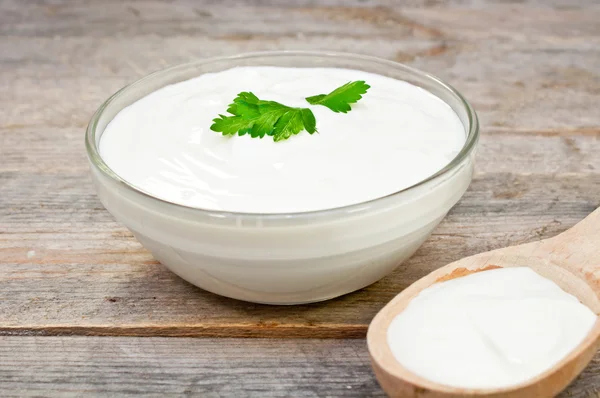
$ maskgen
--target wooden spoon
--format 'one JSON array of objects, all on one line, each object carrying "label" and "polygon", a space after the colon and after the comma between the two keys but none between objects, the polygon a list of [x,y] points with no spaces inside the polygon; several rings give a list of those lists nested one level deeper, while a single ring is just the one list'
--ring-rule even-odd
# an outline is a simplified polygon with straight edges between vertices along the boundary
[{"label": "wooden spoon", "polygon": [[600,345],[600,319],[595,323],[593,329],[575,350],[549,370],[530,380],[512,387],[489,389],[469,389],[446,386],[430,381],[410,372],[396,361],[387,343],[387,331],[391,322],[419,292],[435,283],[478,272],[501,267],[528,266],[542,276],[552,280],[567,292],[575,296],[598,315],[600,311],[600,208],[578,224],[556,237],[532,243],[500,249],[465,258],[445,266],[420,279],[399,294],[378,313],[369,326],[367,341],[375,374],[382,387],[390,397],[449,397],[482,396],[507,398],[520,397],[552,397],[564,389],[588,364]]}]

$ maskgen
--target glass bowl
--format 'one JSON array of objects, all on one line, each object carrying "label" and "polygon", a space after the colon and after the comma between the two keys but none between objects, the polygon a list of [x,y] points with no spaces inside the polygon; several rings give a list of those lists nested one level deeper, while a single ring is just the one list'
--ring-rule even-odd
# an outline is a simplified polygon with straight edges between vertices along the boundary
[{"label": "glass bowl", "polygon": [[[368,56],[331,52],[275,51],[214,58],[173,67],[151,74],[120,90],[101,105],[92,118],[86,133],[86,147],[93,179],[99,198],[108,211],[128,228],[156,259],[185,280],[205,290],[235,299],[268,304],[297,304],[326,300],[357,290],[375,282],[391,272],[413,254],[467,189],[472,178],[474,151],[479,135],[477,116],[472,108],[459,92],[434,76],[395,62]],[[427,90],[447,103],[457,114],[464,126],[466,140],[459,154],[443,169],[417,184],[384,197],[349,206],[317,211],[283,214],[256,214],[216,211],[184,206],[157,198],[126,181],[110,169],[99,154],[98,145],[105,127],[122,109],[159,88],[209,72],[250,65],[259,66],[336,67],[361,70],[407,81]]]}]

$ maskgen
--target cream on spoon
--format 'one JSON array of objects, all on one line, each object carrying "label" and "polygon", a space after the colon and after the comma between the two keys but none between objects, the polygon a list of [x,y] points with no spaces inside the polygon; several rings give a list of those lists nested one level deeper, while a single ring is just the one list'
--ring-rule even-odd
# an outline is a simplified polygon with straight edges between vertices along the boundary
[{"label": "cream on spoon", "polygon": [[[506,398],[555,396],[571,382],[587,365],[600,345],[600,267],[600,208],[574,227],[556,237],[542,241],[497,250],[465,258],[436,270],[408,287],[383,308],[370,324],[367,340],[375,372],[384,390],[392,397],[418,396],[423,397],[444,397],[485,396]],[[418,343],[422,347],[427,338],[430,345],[440,344],[445,353],[440,353],[441,364],[432,364],[428,368],[416,358],[409,359],[404,347],[390,341],[388,336],[407,326],[400,324],[404,311],[410,317],[410,312],[432,305],[425,301],[454,300],[460,295],[441,293],[444,289],[453,290],[462,283],[474,292],[473,301],[488,296],[487,314],[483,311],[471,318],[475,323],[467,332],[471,333],[471,343],[466,336],[449,337],[454,330],[434,331]],[[513,314],[517,322],[513,331],[502,325],[495,324],[492,297],[508,279],[524,285],[518,289],[523,297],[513,306],[501,306],[497,315],[509,319]],[[546,314],[535,314],[526,309],[528,295],[554,307]],[[496,374],[492,361],[502,356],[509,367],[501,374]],[[554,324],[550,317],[553,310],[572,325]],[[448,328],[461,324],[458,318],[457,323],[441,321],[440,326]],[[473,309],[474,303],[466,303],[467,296],[462,296],[462,306]],[[527,267],[539,275],[533,275],[513,267]],[[432,357],[428,347],[423,349],[424,356]],[[528,346],[519,341],[519,329]],[[437,321],[448,315],[437,312]],[[474,371],[472,380],[463,371]],[[482,338],[488,341],[475,347]],[[499,298],[507,296],[505,288]],[[410,324],[425,326],[421,321]],[[545,357],[547,364],[537,362]],[[533,341],[537,334],[541,341]],[[535,324],[542,319],[543,325]],[[524,317],[530,315],[529,323]],[[478,363],[464,363],[470,360]],[[497,278],[494,284],[494,271]]]},{"label": "cream on spoon", "polygon": [[408,369],[425,378],[445,385],[473,388],[492,388],[507,387],[518,384],[539,375],[560,361],[585,339],[598,317],[574,296],[567,293],[552,281],[541,276],[528,267],[513,267],[489,270],[437,283],[421,291],[391,323],[387,333],[387,341],[396,360]]}]

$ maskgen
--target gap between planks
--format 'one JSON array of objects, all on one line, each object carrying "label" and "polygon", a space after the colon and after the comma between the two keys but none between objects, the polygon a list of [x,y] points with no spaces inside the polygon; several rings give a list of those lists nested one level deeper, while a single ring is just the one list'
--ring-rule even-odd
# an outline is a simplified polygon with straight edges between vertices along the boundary
[{"label": "gap between planks", "polygon": [[174,325],[166,326],[150,325],[120,326],[101,325],[57,326],[51,325],[45,326],[23,327],[0,326],[0,336],[103,336],[120,337],[124,336],[135,337],[226,337],[249,338],[321,338],[344,339],[361,339],[365,338],[368,326],[363,324],[332,324],[308,325],[299,324],[295,325],[248,324],[200,325]]}]

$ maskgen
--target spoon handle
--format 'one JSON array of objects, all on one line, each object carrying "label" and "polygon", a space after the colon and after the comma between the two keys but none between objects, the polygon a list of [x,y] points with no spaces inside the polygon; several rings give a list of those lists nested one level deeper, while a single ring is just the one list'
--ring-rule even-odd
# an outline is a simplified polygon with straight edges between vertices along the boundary
[{"label": "spoon handle", "polygon": [[592,285],[596,291],[600,294],[600,208],[598,208],[583,220],[568,230],[554,238],[547,241],[549,246],[551,260],[565,268],[575,271]]},{"label": "spoon handle", "polygon": [[600,249],[600,208],[598,208],[584,219],[563,234],[567,238],[580,238],[591,241],[596,244],[596,249]]}]

